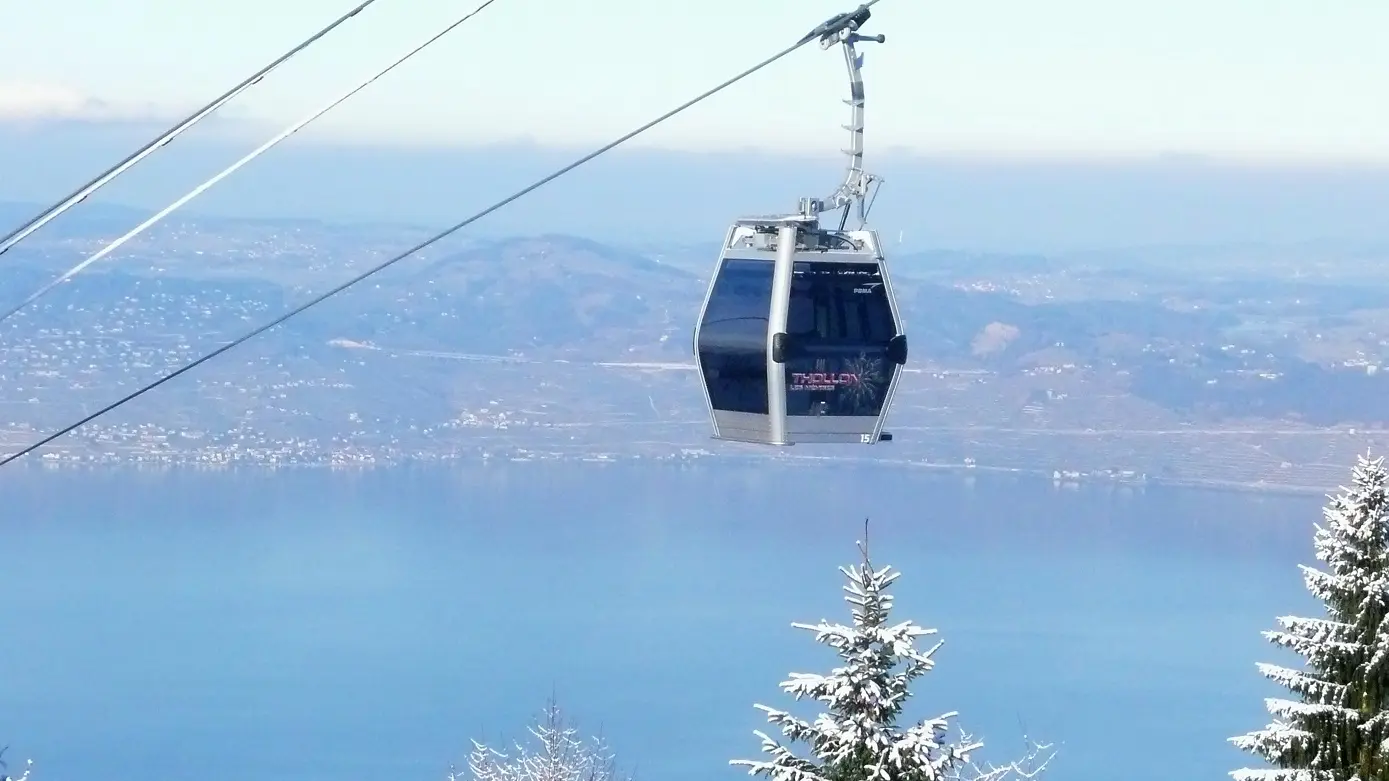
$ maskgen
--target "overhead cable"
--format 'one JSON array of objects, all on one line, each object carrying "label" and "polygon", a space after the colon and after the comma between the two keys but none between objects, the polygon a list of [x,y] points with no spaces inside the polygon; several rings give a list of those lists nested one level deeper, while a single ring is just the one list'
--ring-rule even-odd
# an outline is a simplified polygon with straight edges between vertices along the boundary
[{"label": "overhead cable", "polygon": [[[502,208],[609,151],[780,60],[812,40],[834,34],[838,29],[828,29],[841,18],[847,23],[847,14],[826,22],[800,40],[725,81],[493,204],[471,216],[439,232],[399,254],[392,257],[210,352],[6,457],[0,460],[1,467],[114,410],[173,379],[257,336],[406,258],[410,257],[482,218]],[[874,6],[880,0],[870,0],[859,8]]]},{"label": "overhead cable", "polygon": [[138,150],[0,239],[0,256],[52,220],[80,202],[160,148],[260,81],[281,65],[296,56],[332,31],[377,1],[365,0],[354,8],[277,58],[205,106],[173,126]]},{"label": "overhead cable", "polygon": [[0,315],[1,323],[137,236],[239,169],[314,121],[421,52],[497,1],[486,0],[482,4],[394,61],[322,107],[292,124],[251,152],[181,197],[64,273]]}]

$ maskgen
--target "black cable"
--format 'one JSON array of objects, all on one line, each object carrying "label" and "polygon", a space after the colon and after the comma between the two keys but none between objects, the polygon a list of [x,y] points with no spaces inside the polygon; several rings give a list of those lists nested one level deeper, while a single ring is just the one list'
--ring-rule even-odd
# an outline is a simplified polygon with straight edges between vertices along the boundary
[{"label": "black cable", "polygon": [[174,125],[141,148],[0,239],[0,256],[53,219],[82,201],[158,148],[167,144],[179,135],[258,82],[265,76],[371,5],[377,0],[365,0],[356,7],[285,53],[208,104]]},{"label": "black cable", "polygon": [[0,324],[68,281],[93,264],[110,254],[207,190],[274,147],[405,63],[494,4],[497,0],[485,0],[480,5],[410,50],[333,100],[302,119],[298,120],[261,145],[197,186],[132,229],[102,247],[21,301],[0,314]]},{"label": "black cable", "polygon": [[[1,467],[110,412],[175,378],[249,340],[400,261],[407,258],[603,154],[785,57],[815,38],[828,36],[827,27],[841,20],[838,16],[817,28],[799,41],[701,94],[484,209],[347,281],[315,297],[269,322],[212,351],[45,437],[0,461]],[[880,0],[871,0],[859,8],[860,12]]]}]

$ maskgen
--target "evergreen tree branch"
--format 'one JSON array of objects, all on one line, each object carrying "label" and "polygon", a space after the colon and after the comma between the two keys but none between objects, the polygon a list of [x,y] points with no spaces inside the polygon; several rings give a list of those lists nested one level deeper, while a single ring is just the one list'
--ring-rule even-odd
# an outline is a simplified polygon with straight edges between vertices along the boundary
[{"label": "evergreen tree branch", "polygon": [[[946,781],[1034,781],[1041,778],[1058,752],[1052,743],[1039,743],[1024,735],[1024,754],[1002,766],[970,760],[951,770],[946,777]],[[972,736],[962,730],[959,744],[982,748],[982,743],[975,741]]]},{"label": "evergreen tree branch", "polygon": [[[0,781],[28,781],[31,773],[33,763],[32,760],[26,760],[24,771],[17,777],[11,777],[7,772],[0,777]],[[3,758],[5,752],[9,749],[8,745],[0,747],[0,770],[8,771],[8,764]]]}]

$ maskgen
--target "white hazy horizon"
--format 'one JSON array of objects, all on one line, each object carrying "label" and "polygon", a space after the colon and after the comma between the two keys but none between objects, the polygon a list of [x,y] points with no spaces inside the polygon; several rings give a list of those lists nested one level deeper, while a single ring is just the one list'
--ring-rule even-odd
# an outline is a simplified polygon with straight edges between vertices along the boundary
[{"label": "white hazy horizon", "polygon": [[[955,5],[882,0],[866,32],[887,34],[887,45],[865,45],[869,153],[894,148],[927,155],[1113,159],[1171,154],[1290,164],[1389,163],[1389,106],[1376,98],[1389,91],[1389,50],[1379,45],[1377,32],[1389,28],[1389,4],[1367,0],[1300,6],[1233,0],[1217,4],[1188,0],[1122,8],[1095,0],[1058,0],[1042,5],[997,0]],[[779,49],[825,18],[855,5],[837,0],[703,0],[697,3],[606,0],[596,5],[537,0],[502,0],[302,133],[309,140],[397,145],[467,145],[526,139],[543,146],[592,145],[622,133]],[[291,4],[259,0],[205,0],[195,5],[168,0],[58,0],[10,8],[0,40],[8,62],[0,94],[0,120],[173,117],[205,103],[356,3],[352,0],[304,0]],[[754,148],[804,153],[841,146],[846,86],[839,54],[810,46],[633,142],[635,146],[714,151]],[[223,117],[256,122],[270,132],[310,112],[475,6],[476,1],[429,3],[381,0],[223,110]]]},{"label": "white hazy horizon", "polygon": [[[1150,156],[1136,161],[974,159],[879,151],[870,151],[867,166],[886,180],[872,212],[873,224],[889,238],[904,233],[910,247],[1042,252],[1165,244],[1282,244],[1324,240],[1389,246],[1389,226],[1381,217],[1389,203],[1389,170],[1360,166],[1254,166],[1185,155]],[[616,149],[488,217],[466,232],[471,235],[571,233],[614,243],[717,241],[734,217],[792,209],[800,196],[826,196],[842,179],[843,159],[833,147],[811,154]],[[513,143],[478,146],[379,145],[294,137],[190,203],[185,211],[227,216],[402,222],[438,228],[456,222],[579,157],[592,146],[561,148]],[[94,121],[0,124],[0,201],[24,202],[16,223],[42,203],[52,203],[131,152],[159,129],[147,123]],[[157,209],[169,203],[256,146],[265,132],[246,137],[241,122],[210,122],[160,151],[100,192],[93,201]],[[63,219],[81,219],[85,205]]]}]

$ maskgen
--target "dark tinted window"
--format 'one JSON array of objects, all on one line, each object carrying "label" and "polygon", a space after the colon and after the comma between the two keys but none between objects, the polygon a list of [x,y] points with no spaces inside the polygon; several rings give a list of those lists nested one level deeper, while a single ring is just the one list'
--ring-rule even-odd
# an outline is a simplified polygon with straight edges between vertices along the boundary
[{"label": "dark tinted window", "polygon": [[725,259],[718,272],[701,325],[698,348],[703,377],[714,409],[767,415],[766,344],[773,269],[771,260]]},{"label": "dark tinted window", "polygon": [[886,289],[878,264],[828,263],[802,263],[794,265],[791,298],[788,313],[787,332],[803,343],[887,343],[896,333]]},{"label": "dark tinted window", "polygon": [[797,263],[794,270],[787,331],[795,343],[794,356],[785,365],[788,415],[879,416],[896,366],[887,359],[887,344],[897,334],[888,298],[878,266],[869,264],[831,263],[819,264]]}]

